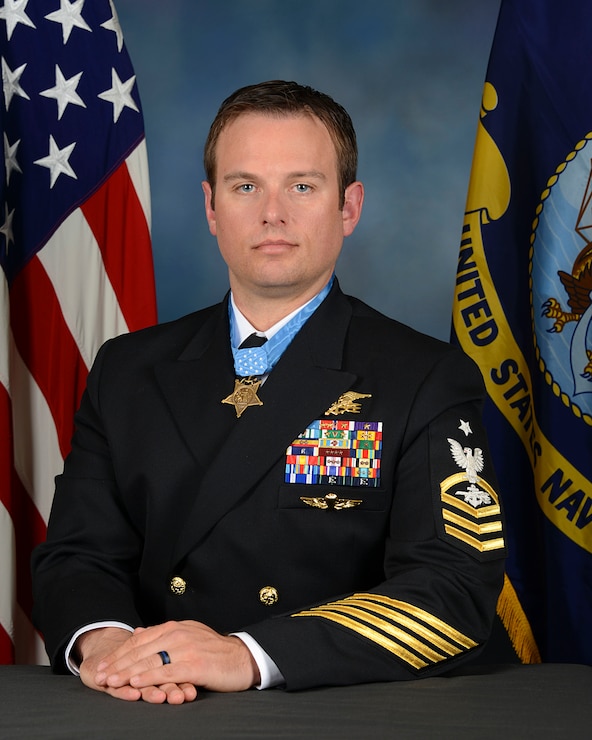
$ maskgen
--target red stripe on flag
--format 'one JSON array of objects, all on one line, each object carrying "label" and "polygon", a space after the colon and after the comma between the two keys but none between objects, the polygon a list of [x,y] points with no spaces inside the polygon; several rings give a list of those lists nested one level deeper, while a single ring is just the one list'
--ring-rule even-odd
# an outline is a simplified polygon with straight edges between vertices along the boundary
[{"label": "red stripe on flag", "polygon": [[12,412],[11,401],[7,391],[3,384],[0,382],[0,428],[2,432],[3,441],[0,445],[0,500],[10,514],[11,510],[11,490],[12,492],[11,480],[13,472],[13,460],[12,456],[13,446],[12,421]]},{"label": "red stripe on flag", "polygon": [[0,665],[4,665],[13,664],[15,659],[14,648],[11,638],[0,623]]},{"label": "red stripe on flag", "polygon": [[46,539],[46,525],[41,515],[27,492],[22,485],[16,474],[13,479],[13,509],[11,513],[15,530],[16,550],[16,598],[23,612],[30,618],[33,604],[31,569],[31,556],[34,548]]},{"label": "red stripe on flag", "polygon": [[56,425],[60,450],[64,458],[69,451],[74,426],[73,421],[74,414],[78,407],[85,386],[88,370],[65,321],[51,282],[37,257],[34,257],[15,279],[10,289],[11,321],[15,343],[26,365],[47,401]]},{"label": "red stripe on flag", "polygon": [[[16,562],[1,564],[3,568],[14,570],[16,578],[16,598],[24,614],[30,617],[33,602],[30,563],[32,550],[46,538],[46,525],[41,515],[22,484],[13,464],[12,411],[11,400],[4,386],[0,384],[0,425],[7,430],[6,443],[0,446],[0,469],[3,475],[0,487],[0,499],[11,519],[14,530],[16,549]],[[3,645],[4,636],[10,641],[7,632],[3,630],[4,635],[0,634],[0,663],[13,661]],[[8,594],[3,594],[1,598],[6,598]]]},{"label": "red stripe on flag", "polygon": [[156,322],[157,318],[150,234],[143,209],[124,161],[108,179],[81,207],[83,213],[101,250],[106,271],[111,281],[123,314],[130,330],[142,328]]},{"label": "red stripe on flag", "polygon": [[[0,449],[0,470],[2,477],[0,484],[0,499],[12,521],[16,545],[15,562],[3,563],[3,568],[14,573],[16,584],[16,599],[24,614],[30,615],[33,602],[31,579],[31,554],[34,548],[44,540],[46,532],[45,522],[23,486],[14,468],[12,457],[13,442],[12,437],[12,405],[6,388],[0,383],[0,422],[3,431]],[[0,623],[0,664],[14,663],[15,655],[14,646],[5,626]],[[11,603],[8,607],[14,621],[16,615],[15,604]],[[5,583],[3,599],[12,598]],[[0,536],[8,537],[10,532],[1,532]]]}]

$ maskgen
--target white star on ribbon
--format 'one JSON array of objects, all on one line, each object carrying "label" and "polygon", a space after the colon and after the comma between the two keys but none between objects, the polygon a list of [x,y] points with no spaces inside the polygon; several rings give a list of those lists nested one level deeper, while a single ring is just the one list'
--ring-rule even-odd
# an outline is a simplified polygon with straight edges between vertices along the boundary
[{"label": "white star on ribbon", "polygon": [[466,421],[463,421],[461,418],[460,422],[459,429],[464,432],[465,436],[467,436],[472,433],[472,430],[470,426],[470,422]]},{"label": "white star on ribbon", "polygon": [[19,138],[14,144],[10,144],[6,133],[4,133],[4,155],[6,175],[6,184],[8,186],[12,170],[22,174],[22,170],[19,165],[16,159],[16,152],[21,141]]},{"label": "white star on ribbon", "polygon": [[67,0],[60,0],[60,9],[53,12],[45,16],[46,19],[61,24],[62,26],[63,43],[66,44],[73,28],[76,27],[91,32],[93,32],[81,15],[85,0],[76,0],[71,3]]},{"label": "white star on ribbon", "polygon": [[9,67],[4,58],[2,58],[2,79],[6,110],[8,111],[11,102],[14,95],[17,95],[26,99],[31,100],[27,94],[22,88],[19,81],[21,76],[27,65],[26,63],[22,65],[13,71]]},{"label": "white star on ribbon", "polygon": [[49,136],[49,154],[45,157],[34,161],[35,164],[48,168],[50,171],[50,188],[52,188],[60,174],[65,174],[77,180],[77,177],[68,160],[76,144],[76,141],[60,150],[55,141],[52,135]]},{"label": "white star on ribbon", "polygon": [[15,210],[13,209],[9,214],[8,206],[5,202],[5,218],[4,222],[0,228],[0,234],[3,234],[5,236],[6,244],[6,254],[8,254],[8,249],[11,242],[14,244],[14,241],[12,227],[12,222]]},{"label": "white star on ribbon", "polygon": [[37,28],[27,15],[25,11],[29,0],[5,0],[5,4],[0,10],[0,19],[6,20],[7,37],[10,42],[13,32],[17,24],[21,23],[32,28]]},{"label": "white star on ribbon", "polygon": [[83,73],[81,72],[68,79],[65,78],[58,65],[56,63],[56,83],[54,87],[40,92],[40,95],[56,99],[58,106],[58,120],[60,120],[68,104],[74,104],[86,108],[85,104],[76,91],[78,84]]},{"label": "white star on ribbon", "polygon": [[131,96],[131,91],[135,83],[136,76],[134,75],[124,82],[120,80],[115,69],[112,67],[112,87],[98,95],[99,98],[113,104],[113,122],[117,121],[124,107],[128,107],[139,113],[139,109]]},{"label": "white star on ribbon", "polygon": [[117,47],[119,52],[121,52],[123,45],[123,34],[116,10],[114,5],[113,0],[108,0],[111,7],[112,17],[107,21],[101,24],[101,27],[114,32],[117,38]]}]

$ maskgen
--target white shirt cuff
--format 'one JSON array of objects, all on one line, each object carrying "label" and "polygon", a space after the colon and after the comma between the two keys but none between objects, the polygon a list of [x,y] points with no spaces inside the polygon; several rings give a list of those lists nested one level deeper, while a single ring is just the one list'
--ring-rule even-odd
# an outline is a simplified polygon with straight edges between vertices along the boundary
[{"label": "white shirt cuff", "polygon": [[278,686],[286,682],[279,669],[273,660],[252,636],[245,632],[230,633],[238,637],[244,643],[251,653],[258,667],[260,674],[260,683],[254,688],[261,689],[266,689]]},{"label": "white shirt cuff", "polygon": [[77,630],[69,642],[65,650],[65,662],[70,671],[75,675],[80,675],[79,666],[73,658],[71,654],[76,641],[81,635],[93,630],[108,627],[116,627],[124,629],[132,633],[134,629],[127,624],[115,621],[105,621],[90,624]]}]

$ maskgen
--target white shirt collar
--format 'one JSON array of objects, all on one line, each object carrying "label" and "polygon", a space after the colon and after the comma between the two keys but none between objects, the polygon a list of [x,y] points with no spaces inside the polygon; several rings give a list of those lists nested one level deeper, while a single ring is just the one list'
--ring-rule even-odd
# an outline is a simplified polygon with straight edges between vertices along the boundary
[{"label": "white shirt collar", "polygon": [[247,337],[254,333],[260,336],[264,336],[269,339],[294,317],[301,309],[313,300],[315,296],[276,323],[266,331],[262,332],[255,329],[241,312],[236,305],[232,293],[230,294],[231,307],[234,317],[234,328],[236,336],[232,337],[232,343],[234,347],[238,347]]}]

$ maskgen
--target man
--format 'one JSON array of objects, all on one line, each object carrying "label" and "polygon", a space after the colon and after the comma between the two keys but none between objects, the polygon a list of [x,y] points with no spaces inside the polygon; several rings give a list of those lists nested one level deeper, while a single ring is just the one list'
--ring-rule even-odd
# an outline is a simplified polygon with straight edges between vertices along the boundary
[{"label": "man", "polygon": [[[436,675],[475,656],[488,637],[502,580],[504,549],[500,508],[480,416],[483,387],[477,368],[457,349],[417,333],[343,294],[332,274],[345,237],[352,233],[361,215],[364,187],[356,179],[357,148],[349,114],[328,96],[294,83],[275,81],[240,89],[224,102],[212,126],[205,149],[205,206],[208,223],[228,266],[231,292],[224,302],[174,322],[109,341],[98,353],[78,415],[72,450],[58,483],[46,543],[34,553],[35,617],[55,670],[78,669],[85,684],[123,699],[178,703],[194,699],[197,685],[221,692],[281,685],[290,689]],[[253,334],[266,342],[263,346],[238,349],[243,340]]]}]

